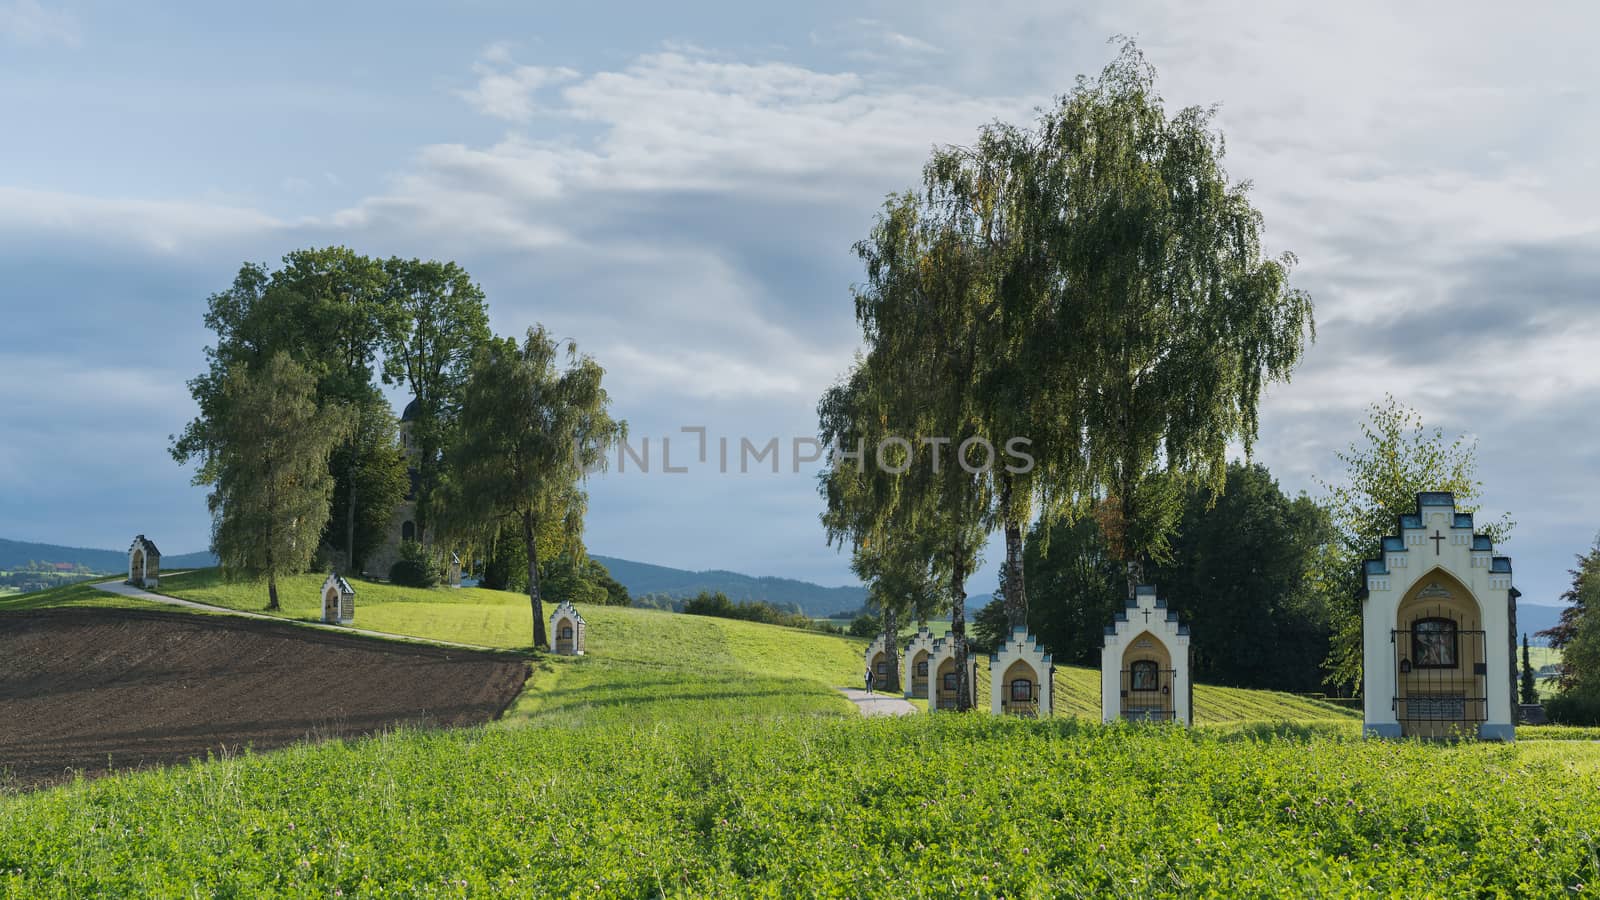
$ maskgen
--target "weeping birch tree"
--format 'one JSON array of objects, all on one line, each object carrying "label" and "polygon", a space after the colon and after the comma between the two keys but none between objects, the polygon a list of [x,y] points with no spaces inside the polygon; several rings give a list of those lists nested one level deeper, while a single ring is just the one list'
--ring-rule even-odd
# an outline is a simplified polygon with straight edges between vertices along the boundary
[{"label": "weeping birch tree", "polygon": [[465,533],[467,523],[477,523],[477,533],[495,533],[507,528],[520,537],[526,550],[534,648],[549,649],[539,572],[541,553],[566,552],[582,558],[582,535],[587,497],[581,486],[587,472],[604,468],[608,450],[625,435],[626,423],[610,417],[608,395],[602,384],[603,370],[592,358],[578,353],[574,342],[566,345],[566,367],[560,366],[558,343],[541,327],[529,329],[522,345],[512,338],[490,341],[474,356],[461,392],[459,437],[446,458],[447,479],[442,494],[449,521]]},{"label": "weeping birch tree", "polygon": [[201,464],[194,483],[212,486],[207,505],[213,517],[212,546],[225,571],[266,579],[269,610],[279,610],[278,577],[301,573],[310,564],[330,515],[334,480],[329,468],[330,455],[350,431],[344,407],[317,404],[315,375],[280,351],[261,364],[236,364],[223,380],[215,415],[207,424],[212,439],[198,455]]},{"label": "weeping birch tree", "polygon": [[974,571],[991,516],[993,493],[988,466],[999,464],[974,386],[987,364],[979,334],[985,308],[980,301],[982,250],[957,217],[911,193],[888,200],[869,237],[855,246],[868,277],[856,290],[856,312],[869,348],[849,380],[851,430],[830,429],[824,408],[823,440],[856,440],[856,469],[873,469],[856,534],[917,536],[929,550],[932,566],[949,573],[947,583],[957,677],[957,709],[973,708],[965,624],[966,580]]},{"label": "weeping birch tree", "polygon": [[838,458],[819,475],[819,488],[827,504],[821,517],[830,543],[852,547],[851,570],[868,585],[869,603],[880,611],[884,640],[891,656],[891,678],[885,689],[899,690],[898,638],[901,623],[911,618],[925,623],[948,596],[949,569],[930,533],[910,527],[906,520],[912,505],[896,502],[900,483],[892,470],[908,460],[900,448],[891,447],[885,454],[886,467],[877,465],[875,449],[885,436],[879,427],[885,422],[881,408],[873,405],[864,369],[858,365],[847,381],[827,391],[818,406],[823,443],[860,454],[848,459]]},{"label": "weeping birch tree", "polygon": [[1057,292],[1051,311],[1055,330],[1073,337],[1040,367],[1048,373],[1082,373],[1083,455],[1094,483],[1112,499],[1104,528],[1126,567],[1130,597],[1148,559],[1162,559],[1179,516],[1183,487],[1198,481],[1220,493],[1225,484],[1228,444],[1238,440],[1248,454],[1258,429],[1258,408],[1264,386],[1288,379],[1314,332],[1311,298],[1288,284],[1293,255],[1266,256],[1261,245],[1262,215],[1251,205],[1248,182],[1232,182],[1223,167],[1224,137],[1212,127],[1215,109],[1185,108],[1169,118],[1156,88],[1155,71],[1130,42],[1096,80],[1084,80],[1038,121],[1039,181],[1052,186],[1045,196],[1058,205],[1043,236]]}]

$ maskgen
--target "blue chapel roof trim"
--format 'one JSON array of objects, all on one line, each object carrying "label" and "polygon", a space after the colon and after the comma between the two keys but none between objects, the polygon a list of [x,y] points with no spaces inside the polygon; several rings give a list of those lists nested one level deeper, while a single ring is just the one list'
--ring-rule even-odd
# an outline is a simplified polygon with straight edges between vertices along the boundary
[{"label": "blue chapel roof trim", "polygon": [[[1382,552],[1406,552],[1403,535],[1406,529],[1424,529],[1422,512],[1425,507],[1449,506],[1454,507],[1455,501],[1452,492],[1435,491],[1431,492],[1420,492],[1416,495],[1417,512],[1397,516],[1399,535],[1385,535],[1381,541]],[[1385,558],[1363,560],[1362,572],[1364,576],[1389,576]],[[1493,540],[1487,535],[1473,533],[1471,544],[1471,551],[1493,551]],[[1494,557],[1491,562],[1491,574],[1511,574],[1511,560],[1507,557]],[[1459,512],[1453,514],[1452,527],[1470,529],[1474,527],[1472,514]],[[1362,601],[1370,594],[1365,577],[1357,595]]]}]

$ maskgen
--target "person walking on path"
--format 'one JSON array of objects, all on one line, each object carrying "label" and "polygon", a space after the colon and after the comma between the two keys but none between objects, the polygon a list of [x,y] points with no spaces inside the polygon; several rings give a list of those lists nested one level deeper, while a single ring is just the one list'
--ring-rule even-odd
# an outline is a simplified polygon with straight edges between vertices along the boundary
[{"label": "person walking on path", "polygon": [[870,665],[866,668],[864,679],[866,692],[872,695],[874,688],[874,674]]}]

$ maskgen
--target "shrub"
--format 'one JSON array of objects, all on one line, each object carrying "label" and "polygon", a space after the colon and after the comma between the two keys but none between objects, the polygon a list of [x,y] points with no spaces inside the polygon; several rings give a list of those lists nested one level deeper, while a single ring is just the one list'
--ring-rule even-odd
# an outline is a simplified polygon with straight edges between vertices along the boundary
[{"label": "shrub", "polygon": [[401,558],[390,567],[389,581],[397,586],[424,588],[434,587],[438,581],[438,575],[426,549],[418,541],[402,541],[399,553]]},{"label": "shrub", "polygon": [[813,624],[809,618],[797,612],[788,611],[765,601],[742,601],[735,603],[723,593],[702,591],[695,597],[685,602],[682,611],[687,614],[719,617],[806,629]]},{"label": "shrub", "polygon": [[854,618],[849,625],[848,633],[852,636],[866,638],[873,638],[881,631],[881,625],[879,617],[866,613],[862,613]]},{"label": "shrub", "polygon": [[1585,693],[1567,692],[1551,698],[1544,702],[1547,717],[1553,723],[1562,725],[1581,726],[1600,726],[1600,696]]}]

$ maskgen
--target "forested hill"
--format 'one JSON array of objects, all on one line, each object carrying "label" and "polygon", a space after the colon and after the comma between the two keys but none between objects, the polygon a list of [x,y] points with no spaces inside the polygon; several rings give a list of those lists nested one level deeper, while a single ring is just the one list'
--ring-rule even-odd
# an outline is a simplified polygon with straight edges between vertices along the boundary
[{"label": "forested hill", "polygon": [[720,591],[733,600],[764,600],[778,605],[796,604],[804,614],[816,617],[862,608],[866,600],[866,589],[858,586],[825,587],[800,580],[768,576],[760,577],[721,570],[691,571],[592,554],[592,558],[603,564],[615,579],[625,585],[631,595],[666,594],[677,598],[694,596],[702,591]]},{"label": "forested hill", "polygon": [[[126,571],[128,564],[128,551],[69,547],[58,545],[17,541],[0,538],[0,569],[21,567],[31,562],[66,563],[81,565],[96,573],[114,573]],[[217,560],[211,553],[203,551],[172,556],[163,555],[161,565],[164,570],[214,566]]]},{"label": "forested hill", "polygon": [[[807,615],[822,616],[861,608],[867,598],[864,587],[827,587],[788,578],[751,576],[723,570],[697,572],[597,555],[593,556],[635,595],[651,593],[666,594],[676,598],[691,597],[702,591],[721,591],[734,600],[764,600],[777,604],[795,604]],[[84,548],[0,539],[0,569],[21,567],[31,561],[78,564],[99,573],[119,573],[127,568],[127,551]],[[165,570],[215,566],[216,558],[205,551],[162,557],[161,566]]]}]

